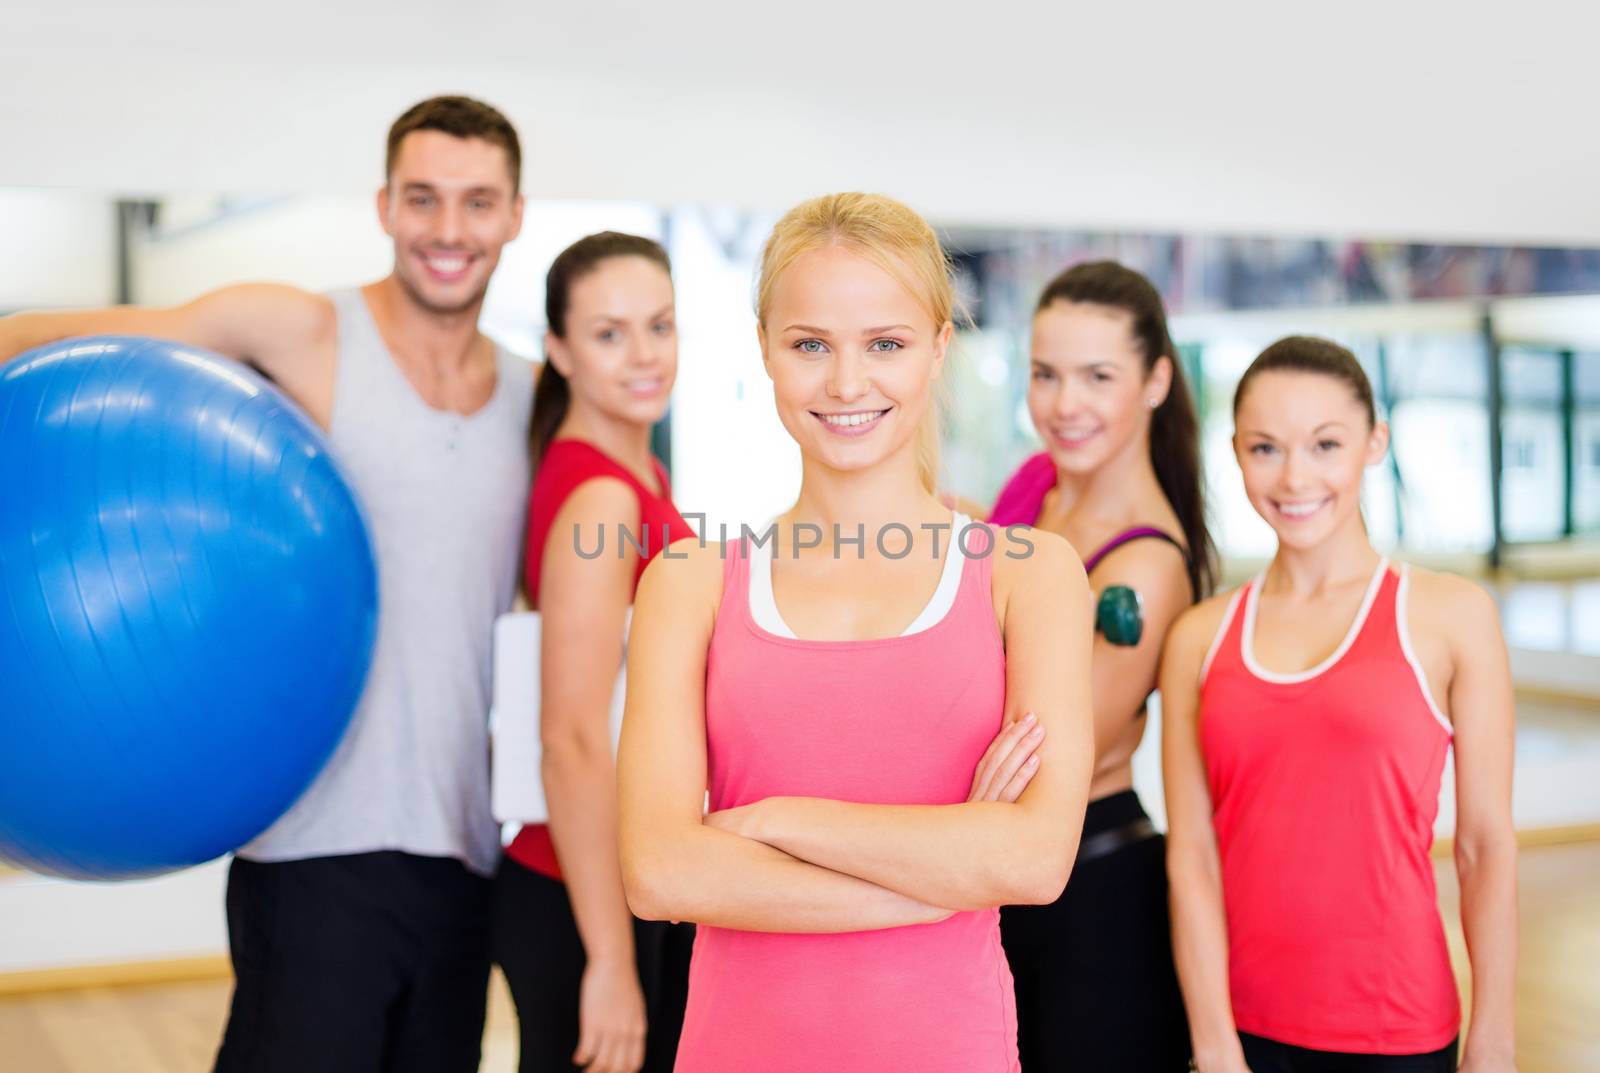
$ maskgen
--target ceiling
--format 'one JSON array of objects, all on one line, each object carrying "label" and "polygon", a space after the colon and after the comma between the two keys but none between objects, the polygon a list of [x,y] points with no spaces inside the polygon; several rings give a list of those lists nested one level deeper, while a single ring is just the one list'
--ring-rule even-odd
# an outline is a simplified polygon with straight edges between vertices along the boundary
[{"label": "ceiling", "polygon": [[1386,2],[1036,5],[1004,0],[913,7],[884,0],[812,0],[804,6],[686,0],[678,4],[548,3],[288,0],[248,5],[165,0],[128,4],[11,0],[0,20],[0,185],[75,187],[141,194],[181,191],[356,191],[377,184],[385,126],[413,100],[439,92],[468,92],[500,105],[523,131],[529,194],[776,207],[831,188],[892,192],[945,223],[1600,245],[1600,154],[1591,45],[1600,26],[1600,4]]}]

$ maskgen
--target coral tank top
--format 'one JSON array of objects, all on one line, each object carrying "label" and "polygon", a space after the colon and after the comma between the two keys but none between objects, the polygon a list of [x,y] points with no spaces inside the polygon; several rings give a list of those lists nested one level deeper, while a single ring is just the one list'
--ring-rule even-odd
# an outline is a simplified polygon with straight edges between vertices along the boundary
[{"label": "coral tank top", "polygon": [[1452,735],[1412,650],[1406,627],[1407,573],[1379,563],[1354,622],[1340,647],[1318,666],[1292,675],[1267,671],[1252,656],[1260,578],[1235,594],[1202,672],[1198,723],[1220,856],[1229,948],[1230,989],[1235,1020],[1240,1030],[1294,1046],[1338,1052],[1412,1054],[1436,1051],[1457,1036],[1460,1016],[1429,856],[1442,774]]}]

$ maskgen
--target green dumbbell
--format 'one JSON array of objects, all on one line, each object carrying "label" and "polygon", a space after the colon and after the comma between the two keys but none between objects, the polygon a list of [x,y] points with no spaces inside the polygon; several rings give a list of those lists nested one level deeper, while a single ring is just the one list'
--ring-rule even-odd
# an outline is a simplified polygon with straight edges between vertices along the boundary
[{"label": "green dumbbell", "polygon": [[1142,599],[1136,590],[1126,586],[1108,586],[1100,595],[1096,610],[1095,629],[1103,634],[1108,642],[1114,645],[1130,647],[1137,646],[1142,638],[1143,626]]}]

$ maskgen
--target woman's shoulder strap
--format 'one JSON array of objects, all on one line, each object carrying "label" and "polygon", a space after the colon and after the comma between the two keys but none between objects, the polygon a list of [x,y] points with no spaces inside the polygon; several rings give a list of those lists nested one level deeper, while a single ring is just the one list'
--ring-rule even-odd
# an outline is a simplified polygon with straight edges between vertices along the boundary
[{"label": "woman's shoulder strap", "polygon": [[1090,573],[1111,553],[1127,544],[1144,539],[1157,539],[1170,544],[1178,550],[1187,564],[1189,560],[1189,551],[1180,540],[1163,530],[1155,527],[1143,526],[1130,528],[1119,533],[1103,544],[1085,560],[1085,570]]}]

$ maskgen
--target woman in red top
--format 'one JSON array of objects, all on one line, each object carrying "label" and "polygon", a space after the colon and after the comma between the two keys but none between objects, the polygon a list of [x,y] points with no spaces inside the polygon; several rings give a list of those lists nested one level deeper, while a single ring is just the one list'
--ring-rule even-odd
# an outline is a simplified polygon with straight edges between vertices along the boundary
[{"label": "woman in red top", "polygon": [[671,501],[666,471],[650,450],[651,427],[666,413],[677,365],[674,295],[667,254],[654,240],[608,231],[582,239],[559,255],[546,276],[547,358],[536,392],[532,433],[539,462],[529,507],[526,577],[528,597],[542,617],[541,698],[542,772],[550,823],[524,827],[511,844],[496,880],[493,931],[495,958],[506,974],[519,1015],[522,1073],[585,1068],[595,1073],[671,1070],[684,1008],[693,926],[636,921],[627,908],[618,864],[616,794],[609,717],[635,585],[649,560],[671,541],[694,535]]},{"label": "woman in red top", "polygon": [[1359,509],[1362,472],[1387,450],[1388,428],[1376,420],[1370,384],[1350,352],[1324,340],[1291,336],[1266,349],[1246,372],[1235,395],[1235,447],[1249,501],[1278,534],[1277,554],[1260,578],[1184,613],[1169,635],[1161,672],[1175,952],[1200,1072],[1349,1071],[1380,1073],[1455,1070],[1460,1013],[1437,906],[1429,851],[1445,754],[1455,745],[1457,819],[1455,854],[1462,892],[1462,918],[1472,962],[1473,1016],[1460,1069],[1478,1073],[1513,1071],[1513,988],[1516,935],[1515,844],[1510,815],[1514,707],[1507,655],[1490,595],[1463,579],[1388,563],[1370,544]]}]

